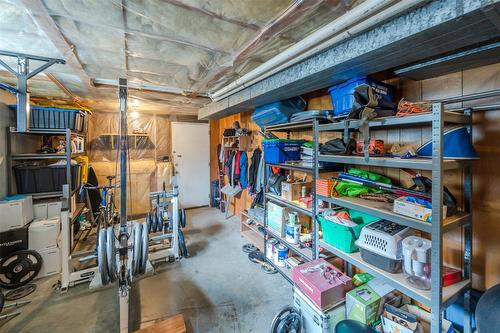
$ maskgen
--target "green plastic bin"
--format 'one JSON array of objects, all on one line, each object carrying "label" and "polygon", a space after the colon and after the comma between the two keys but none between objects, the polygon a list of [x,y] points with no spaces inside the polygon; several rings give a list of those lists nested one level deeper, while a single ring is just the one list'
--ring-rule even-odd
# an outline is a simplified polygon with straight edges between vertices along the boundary
[{"label": "green plastic bin", "polygon": [[324,218],[320,215],[317,216],[319,222],[322,228],[323,234],[323,241],[346,253],[350,253],[358,251],[358,247],[355,245],[355,241],[359,238],[361,230],[363,227],[369,224],[380,220],[380,218],[351,209],[345,209],[339,211],[347,211],[352,219],[358,226],[352,227],[347,227],[332,222]]}]

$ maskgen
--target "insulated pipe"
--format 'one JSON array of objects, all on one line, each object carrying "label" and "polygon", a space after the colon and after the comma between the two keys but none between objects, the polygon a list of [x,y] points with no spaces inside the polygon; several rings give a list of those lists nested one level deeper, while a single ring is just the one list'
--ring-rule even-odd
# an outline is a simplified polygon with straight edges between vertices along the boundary
[{"label": "insulated pipe", "polygon": [[[218,101],[260,81],[315,54],[349,38],[382,22],[429,0],[405,0],[397,3],[374,15],[372,15],[382,8],[396,1],[368,1],[361,4],[328,25],[314,33],[302,41],[296,44],[245,75],[224,88],[216,92],[211,96],[213,100]],[[316,41],[307,42],[311,37]]]}]

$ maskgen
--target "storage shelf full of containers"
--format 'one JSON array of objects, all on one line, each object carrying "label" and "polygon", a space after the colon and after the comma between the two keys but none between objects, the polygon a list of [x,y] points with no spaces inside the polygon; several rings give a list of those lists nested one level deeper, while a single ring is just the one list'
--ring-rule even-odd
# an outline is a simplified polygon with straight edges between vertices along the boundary
[{"label": "storage shelf full of containers", "polygon": [[[432,242],[431,269],[431,290],[417,289],[412,283],[408,282],[403,273],[390,273],[363,260],[359,252],[347,253],[327,243],[319,237],[319,224],[315,228],[316,257],[323,250],[333,253],[348,264],[371,274],[412,298],[432,309],[432,332],[440,332],[442,310],[471,285],[471,247],[472,237],[471,232],[472,216],[471,209],[472,201],[471,164],[469,160],[444,159],[444,125],[464,125],[470,133],[472,129],[472,119],[470,110],[464,109],[452,112],[444,110],[446,103],[441,101],[432,104],[432,112],[401,117],[376,118],[364,124],[359,120],[348,120],[330,124],[316,124],[314,134],[316,163],[315,168],[316,179],[319,179],[318,162],[332,162],[344,164],[346,168],[350,165],[357,166],[429,170],[432,174],[432,223],[427,222],[394,213],[391,204],[350,197],[316,195],[316,207],[321,201],[335,206],[355,210],[420,231],[430,234]],[[388,157],[376,157],[332,155],[321,155],[319,149],[322,133],[334,131],[342,133],[344,140],[363,125],[369,129],[382,129],[399,128],[402,132],[406,128],[431,126],[432,158],[416,158],[404,159]],[[446,232],[463,226],[464,259],[462,263],[463,278],[460,282],[444,287],[442,279],[443,255],[443,236]],[[443,171],[459,168],[463,169],[464,210],[452,216],[443,218]]]}]

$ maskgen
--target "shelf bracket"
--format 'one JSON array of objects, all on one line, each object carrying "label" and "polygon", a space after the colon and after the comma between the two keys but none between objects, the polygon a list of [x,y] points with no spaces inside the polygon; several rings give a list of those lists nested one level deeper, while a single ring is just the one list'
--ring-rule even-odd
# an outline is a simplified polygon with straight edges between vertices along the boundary
[{"label": "shelf bracket", "polygon": [[[28,80],[56,63],[65,64],[65,60],[60,59],[43,57],[12,52],[4,51],[0,51],[0,56],[13,57],[17,59],[17,69],[14,69],[5,62],[0,59],[0,65],[6,69],[15,76],[17,80],[16,93],[17,100],[16,105],[16,126],[18,132],[27,132],[29,129],[30,113],[28,84]],[[29,64],[30,60],[40,61],[45,63],[30,72]]]}]

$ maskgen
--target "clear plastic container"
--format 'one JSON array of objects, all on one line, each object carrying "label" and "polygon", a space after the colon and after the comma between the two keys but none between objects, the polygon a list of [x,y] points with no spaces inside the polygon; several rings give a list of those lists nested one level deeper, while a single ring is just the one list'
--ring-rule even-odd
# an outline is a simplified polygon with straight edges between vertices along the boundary
[{"label": "clear plastic container", "polygon": [[432,249],[431,241],[417,236],[409,236],[402,241],[403,261],[403,271],[406,278],[412,285],[419,289],[426,290],[430,290],[431,286],[431,247]]}]

